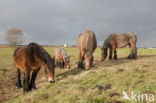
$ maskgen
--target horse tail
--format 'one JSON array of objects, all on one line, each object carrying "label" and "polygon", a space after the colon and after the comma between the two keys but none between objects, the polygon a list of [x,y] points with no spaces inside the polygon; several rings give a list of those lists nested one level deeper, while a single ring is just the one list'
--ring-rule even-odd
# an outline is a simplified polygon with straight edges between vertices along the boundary
[{"label": "horse tail", "polygon": [[92,53],[95,49],[97,45],[96,40],[96,38],[94,32],[93,32],[89,30],[87,31],[89,34],[89,35],[87,43],[87,49],[86,56],[90,56],[91,55],[91,51]]},{"label": "horse tail", "polygon": [[16,48],[14,52],[13,57],[15,57],[16,53],[20,48],[19,46],[18,48]]}]

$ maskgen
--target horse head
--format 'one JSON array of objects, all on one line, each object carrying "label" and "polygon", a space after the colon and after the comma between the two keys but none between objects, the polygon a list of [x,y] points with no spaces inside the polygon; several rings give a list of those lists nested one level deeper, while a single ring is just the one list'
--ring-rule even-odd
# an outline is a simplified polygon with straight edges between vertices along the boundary
[{"label": "horse head", "polygon": [[101,48],[101,61],[104,61],[107,57],[107,48]]},{"label": "horse head", "polygon": [[67,57],[66,57],[64,61],[65,65],[65,67],[69,69],[70,67],[70,63],[69,65],[70,61],[69,58],[71,57],[69,56]]},{"label": "horse head", "polygon": [[51,56],[47,53],[49,52],[46,52],[44,48],[39,48],[39,52],[40,58],[41,59],[43,64],[44,64],[45,70],[45,72],[49,79],[49,82],[52,83],[55,81],[55,59],[54,58],[56,57],[51,58]]},{"label": "horse head", "polygon": [[88,70],[91,66],[93,57],[93,53],[89,52],[87,52],[85,56],[85,69]]},{"label": "horse head", "polygon": [[55,62],[53,58],[49,58],[52,60],[47,61],[45,67],[45,72],[49,79],[50,84],[51,83],[55,82]]}]

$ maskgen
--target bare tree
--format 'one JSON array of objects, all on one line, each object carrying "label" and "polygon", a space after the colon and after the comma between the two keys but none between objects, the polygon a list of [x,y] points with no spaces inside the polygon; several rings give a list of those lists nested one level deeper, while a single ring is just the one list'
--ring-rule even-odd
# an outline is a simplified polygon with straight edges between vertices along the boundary
[{"label": "bare tree", "polygon": [[10,45],[13,46],[21,44],[24,42],[23,35],[24,37],[22,30],[21,29],[11,28],[12,29],[8,29],[7,34],[5,38],[6,42]]}]

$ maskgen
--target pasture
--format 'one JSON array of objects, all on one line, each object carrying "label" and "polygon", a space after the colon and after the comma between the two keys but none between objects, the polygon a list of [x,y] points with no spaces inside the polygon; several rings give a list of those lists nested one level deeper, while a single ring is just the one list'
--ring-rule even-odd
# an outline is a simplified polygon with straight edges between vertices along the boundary
[{"label": "pasture", "polygon": [[[66,48],[67,54],[71,56],[70,60],[71,68],[69,69],[62,69],[56,68],[56,82],[52,84],[48,84],[48,80],[43,71],[43,69],[40,70],[36,82],[37,90],[30,92],[26,94],[23,94],[23,89],[16,89],[15,86],[16,76],[14,70],[14,66],[12,56],[14,49],[12,48],[0,48],[0,103],[40,103],[110,103],[116,103],[118,100],[122,103],[136,103],[131,101],[126,100],[122,100],[122,95],[123,97],[122,91],[126,91],[129,95],[133,91],[136,93],[150,94],[154,94],[156,96],[156,84],[155,79],[156,81],[156,49],[138,49],[138,57],[136,60],[132,60],[126,59],[129,53],[129,49],[125,48],[126,49],[117,49],[118,57],[117,61],[111,60],[101,61],[101,53],[100,48],[97,48],[94,54],[94,58],[93,66],[90,70],[86,71],[87,70],[81,70],[77,69],[78,53],[77,48],[72,48],[68,47],[70,48]],[[46,49],[52,57],[53,55],[55,47],[46,47]],[[155,96],[155,102],[156,98]]]}]

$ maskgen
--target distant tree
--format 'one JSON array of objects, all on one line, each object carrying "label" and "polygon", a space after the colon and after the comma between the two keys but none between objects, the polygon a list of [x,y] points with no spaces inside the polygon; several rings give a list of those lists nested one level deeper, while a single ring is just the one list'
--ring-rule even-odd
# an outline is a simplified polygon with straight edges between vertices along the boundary
[{"label": "distant tree", "polygon": [[8,29],[7,34],[5,38],[6,41],[9,45],[14,46],[22,44],[24,42],[23,35],[24,37],[22,30],[21,29],[11,28],[12,29]]}]

